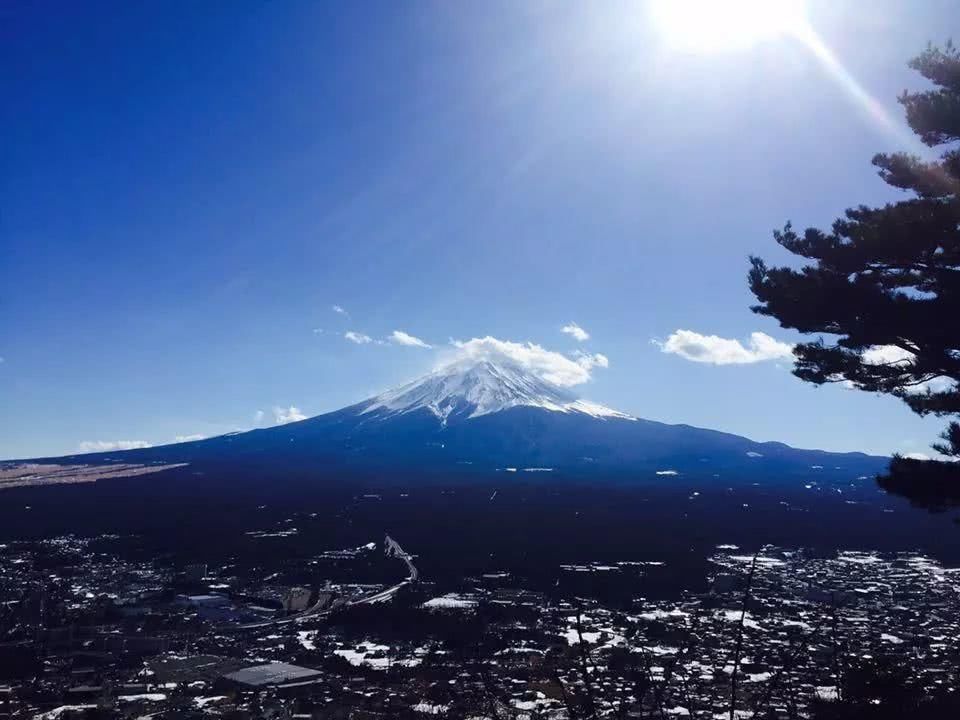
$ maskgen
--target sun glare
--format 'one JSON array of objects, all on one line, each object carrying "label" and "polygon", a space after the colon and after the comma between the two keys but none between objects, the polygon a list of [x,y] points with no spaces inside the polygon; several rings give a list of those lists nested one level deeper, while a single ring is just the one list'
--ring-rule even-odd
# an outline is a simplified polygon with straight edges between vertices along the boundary
[{"label": "sun glare", "polygon": [[805,24],[802,0],[651,0],[650,9],[652,20],[668,45],[674,49],[690,52],[711,52],[747,49],[761,42],[800,32]]}]

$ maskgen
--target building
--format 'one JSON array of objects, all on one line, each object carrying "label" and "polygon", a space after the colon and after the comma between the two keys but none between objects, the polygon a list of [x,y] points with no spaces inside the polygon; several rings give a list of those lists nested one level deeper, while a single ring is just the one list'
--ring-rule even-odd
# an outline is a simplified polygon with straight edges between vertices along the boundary
[{"label": "building", "polygon": [[300,612],[306,609],[309,605],[312,594],[312,591],[308,588],[291,588],[285,595],[283,599],[283,608],[285,612],[290,613]]},{"label": "building", "polygon": [[265,664],[246,667],[222,676],[220,684],[239,689],[254,690],[291,684],[299,684],[319,679],[322,673],[317,670],[280,662],[274,662]]}]

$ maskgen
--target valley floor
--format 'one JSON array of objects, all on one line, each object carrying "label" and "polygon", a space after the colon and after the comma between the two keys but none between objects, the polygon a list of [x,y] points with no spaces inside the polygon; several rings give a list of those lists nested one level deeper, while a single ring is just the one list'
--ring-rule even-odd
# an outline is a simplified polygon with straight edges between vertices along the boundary
[{"label": "valley floor", "polygon": [[664,486],[585,488],[540,482],[489,485],[290,487],[266,493],[251,486],[156,487],[146,477],[91,485],[7,490],[0,515],[0,708],[17,717],[63,718],[96,710],[106,717],[259,717],[271,714],[330,717],[701,717],[746,717],[803,717],[842,707],[878,689],[862,678],[883,677],[883,704],[930,697],[960,688],[960,573],[950,518],[916,511],[868,487],[842,489],[811,482],[795,487]]}]

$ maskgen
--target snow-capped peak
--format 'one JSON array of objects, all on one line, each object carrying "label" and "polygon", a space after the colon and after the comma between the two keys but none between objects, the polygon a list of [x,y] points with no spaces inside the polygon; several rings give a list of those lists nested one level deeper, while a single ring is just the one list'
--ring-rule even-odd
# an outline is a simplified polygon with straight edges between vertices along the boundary
[{"label": "snow-capped peak", "polygon": [[454,418],[467,419],[498,412],[514,407],[525,406],[566,413],[576,412],[599,418],[635,419],[628,415],[599,404],[579,399],[567,390],[547,381],[515,364],[468,358],[452,363],[412,382],[371,399],[362,412],[385,411],[389,414],[401,414],[425,408],[445,423]]}]

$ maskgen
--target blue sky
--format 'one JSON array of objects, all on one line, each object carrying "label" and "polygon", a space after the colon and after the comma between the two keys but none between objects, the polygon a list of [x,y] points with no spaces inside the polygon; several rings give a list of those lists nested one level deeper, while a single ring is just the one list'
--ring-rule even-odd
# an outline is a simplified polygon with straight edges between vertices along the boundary
[{"label": "blue sky", "polygon": [[[663,349],[678,329],[746,343],[755,331],[789,344],[798,338],[748,310],[747,254],[785,261],[769,232],[789,219],[800,226],[829,224],[846,206],[897,199],[868,164],[874,152],[902,149],[906,131],[895,95],[920,81],[904,64],[929,41],[943,41],[959,20],[952,0],[882,0],[866,6],[858,0],[809,1],[810,24],[847,74],[844,83],[795,38],[777,38],[727,52],[695,53],[671,46],[643,3],[394,3],[32,3],[0,10],[0,76],[3,80],[0,249],[0,458],[75,452],[83,443],[168,442],[179,436],[208,435],[335,409],[429,370],[450,340],[490,336],[563,353],[601,353],[609,362],[577,389],[586,397],[650,419],[695,424],[806,447],[879,452],[925,450],[941,423],[917,418],[897,401],[833,387],[812,388],[792,376],[783,358],[721,365],[692,361]],[[887,125],[866,108],[851,79],[887,113]],[[386,340],[396,329],[426,342],[433,350]],[[574,321],[591,335],[583,342],[560,330]],[[350,331],[381,341],[357,344],[343,335]]]}]

